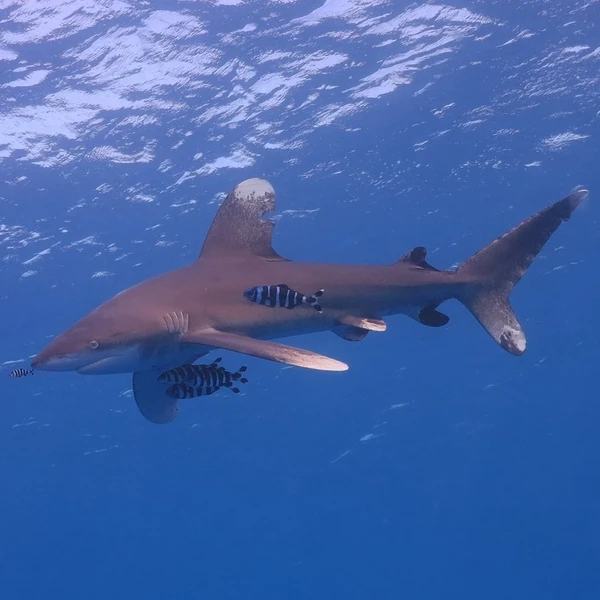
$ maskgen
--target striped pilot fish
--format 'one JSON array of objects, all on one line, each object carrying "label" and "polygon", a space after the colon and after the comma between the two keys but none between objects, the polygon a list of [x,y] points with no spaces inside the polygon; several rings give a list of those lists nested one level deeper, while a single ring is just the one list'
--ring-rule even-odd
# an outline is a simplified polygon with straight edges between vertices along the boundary
[{"label": "striped pilot fish", "polygon": [[209,365],[198,365],[186,364],[162,373],[157,380],[162,383],[175,383],[167,389],[166,394],[171,397],[181,399],[209,395],[217,391],[222,387],[226,387],[235,393],[239,393],[240,389],[234,386],[234,382],[247,383],[248,379],[241,374],[247,370],[247,366],[240,367],[237,372],[233,373],[218,365],[220,358]]},{"label": "striped pilot fish", "polygon": [[18,378],[23,377],[29,375],[33,375],[34,371],[32,369],[18,368],[17,368],[11,371],[10,370],[9,376],[13,378]]},{"label": "striped pilot fish", "polygon": [[[211,374],[208,381],[204,374],[200,373],[196,380],[198,383],[189,383],[182,381],[171,386],[166,391],[166,395],[173,398],[184,399],[210,395],[224,387],[235,393],[239,393],[240,389],[232,384],[235,382],[248,383],[247,378],[241,376],[241,373],[246,370],[246,367],[242,367],[235,373],[228,372],[222,367],[218,367],[215,374]],[[188,367],[201,366],[204,365],[184,365]]]},{"label": "striped pilot fish", "polygon": [[[166,391],[166,395],[172,398],[183,399],[195,398],[198,397],[211,395],[222,388],[219,386],[192,386],[185,383],[178,383],[169,387]],[[240,392],[238,388],[229,388],[236,393]]]},{"label": "striped pilot fish", "polygon": [[319,290],[310,296],[306,296],[292,289],[285,284],[279,284],[274,286],[270,285],[257,286],[246,290],[243,295],[248,300],[254,303],[271,307],[279,307],[291,309],[304,304],[309,305],[319,312],[323,312],[318,300],[324,293],[324,289]]},{"label": "striped pilot fish", "polygon": [[202,364],[199,365],[187,364],[182,365],[164,372],[158,377],[158,382],[163,383],[180,383],[184,382],[189,384],[196,385],[214,383],[216,385],[218,369],[225,369],[218,366],[222,359],[217,357],[210,365]]}]

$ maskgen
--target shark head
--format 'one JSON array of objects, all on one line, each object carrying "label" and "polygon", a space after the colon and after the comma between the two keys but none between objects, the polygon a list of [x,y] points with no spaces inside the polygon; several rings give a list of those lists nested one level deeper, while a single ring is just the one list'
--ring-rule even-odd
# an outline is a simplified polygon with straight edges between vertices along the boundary
[{"label": "shark head", "polygon": [[142,338],[133,334],[130,330],[120,328],[117,322],[91,314],[85,317],[52,341],[32,361],[32,367],[38,370],[55,371],[76,371],[83,374],[96,374],[129,372],[131,364],[139,362],[141,355]]},{"label": "shark head", "polygon": [[50,371],[75,371],[82,374],[102,374],[125,373],[159,366],[168,350],[173,348],[181,331],[177,326],[185,322],[184,315],[174,315],[146,314],[142,311],[126,310],[109,302],[90,313],[56,338],[35,357],[31,364],[34,369]]}]

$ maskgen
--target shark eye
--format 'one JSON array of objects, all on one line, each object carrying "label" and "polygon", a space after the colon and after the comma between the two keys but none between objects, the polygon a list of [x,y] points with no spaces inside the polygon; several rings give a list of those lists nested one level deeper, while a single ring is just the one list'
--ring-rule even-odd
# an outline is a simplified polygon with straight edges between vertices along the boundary
[{"label": "shark eye", "polygon": [[90,341],[88,345],[89,345],[90,349],[95,350],[97,349],[99,345],[98,341],[94,340]]}]

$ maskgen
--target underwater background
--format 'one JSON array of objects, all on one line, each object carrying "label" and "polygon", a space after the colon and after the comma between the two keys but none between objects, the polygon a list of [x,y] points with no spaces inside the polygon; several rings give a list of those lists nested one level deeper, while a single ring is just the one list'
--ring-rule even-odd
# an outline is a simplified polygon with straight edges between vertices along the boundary
[{"label": "underwater background", "polygon": [[[600,3],[596,0],[516,0],[409,3],[396,0],[194,0],[133,2],[124,0],[0,0],[0,376],[0,596],[7,599],[58,598],[366,599],[588,599],[600,597],[600,412],[597,388],[600,280],[599,269]],[[390,263],[415,246],[427,246],[429,263],[448,270],[527,217],[581,185],[591,190],[588,200],[552,238],[512,294],[512,303],[528,337],[528,351],[518,359],[501,350],[461,304],[449,301],[442,310],[452,318],[446,328],[427,328],[404,316],[387,317],[388,329],[353,345],[329,333],[292,338],[291,343],[349,363],[347,373],[309,372],[223,351],[227,365],[247,364],[249,382],[237,396],[226,392],[183,402],[176,421],[164,427],[151,424],[140,415],[131,396],[131,375],[87,377],[71,373],[40,373],[19,380],[7,377],[77,319],[127,286],[194,261],[223,195],[247,177],[265,177],[275,186],[278,205],[274,249],[293,260],[366,264]]]}]

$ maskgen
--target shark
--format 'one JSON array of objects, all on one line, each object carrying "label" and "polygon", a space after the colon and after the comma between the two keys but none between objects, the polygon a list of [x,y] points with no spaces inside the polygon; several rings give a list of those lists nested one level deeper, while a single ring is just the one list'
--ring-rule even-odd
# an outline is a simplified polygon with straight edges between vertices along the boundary
[{"label": "shark", "polygon": [[[196,261],[146,280],[118,293],[80,319],[41,350],[31,362],[32,369],[50,371],[73,371],[86,375],[132,373],[133,394],[140,413],[152,423],[163,424],[173,422],[179,409],[178,400],[167,396],[157,377],[168,369],[194,362],[214,350],[226,350],[297,367],[327,371],[345,371],[350,367],[345,362],[305,349],[272,341],[280,338],[329,331],[348,341],[358,342],[370,333],[387,331],[386,317],[402,313],[427,327],[443,327],[450,318],[437,308],[446,301],[457,300],[467,308],[497,344],[511,355],[520,356],[526,351],[526,336],[509,302],[510,293],[560,224],[568,219],[589,193],[584,189],[575,189],[569,195],[531,216],[451,270],[440,270],[429,264],[425,247],[415,247],[391,264],[363,265],[297,262],[277,254],[271,242],[276,221],[269,215],[276,210],[276,195],[270,181],[253,177],[235,185],[218,209]],[[261,306],[248,301],[243,291],[257,285],[278,285],[282,283],[307,293],[324,288],[321,313],[310,307],[297,307],[291,310]]]}]

